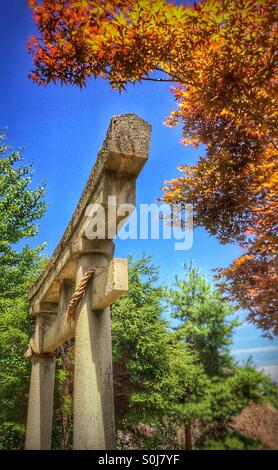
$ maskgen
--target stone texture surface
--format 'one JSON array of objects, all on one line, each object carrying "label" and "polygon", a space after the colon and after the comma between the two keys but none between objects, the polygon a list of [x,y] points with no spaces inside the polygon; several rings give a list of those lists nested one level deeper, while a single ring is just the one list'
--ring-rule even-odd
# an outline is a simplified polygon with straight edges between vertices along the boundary
[{"label": "stone texture surface", "polygon": [[128,291],[128,271],[127,260],[114,258],[101,273],[95,276],[92,287],[92,298],[91,305],[93,310],[102,310],[111,305],[120,297]]},{"label": "stone texture surface", "polygon": [[[32,360],[32,367],[29,396],[25,443],[25,450],[47,450],[51,449],[52,424],[55,372],[55,358],[40,358],[34,357]],[[41,315],[36,318],[35,341],[38,346],[42,348],[43,333],[44,325],[48,320],[46,316]]]},{"label": "stone texture surface", "polygon": [[60,283],[60,296],[58,308],[58,312],[56,318],[45,328],[43,338],[43,351],[50,353],[54,352],[62,343],[72,337],[74,334],[75,325],[74,322],[68,322],[66,312],[66,310],[70,302],[71,297],[73,290],[73,282],[70,280],[62,280]]},{"label": "stone texture surface", "polygon": [[[80,306],[76,320],[75,343],[74,397],[73,408],[74,425],[73,448],[77,450],[98,450],[114,448],[114,410],[111,333],[110,318],[110,306],[102,311],[91,311],[91,285],[89,285]],[[79,280],[90,266],[98,266],[107,264],[108,260],[105,256],[96,254],[89,256],[81,256],[79,259],[77,276]]]}]

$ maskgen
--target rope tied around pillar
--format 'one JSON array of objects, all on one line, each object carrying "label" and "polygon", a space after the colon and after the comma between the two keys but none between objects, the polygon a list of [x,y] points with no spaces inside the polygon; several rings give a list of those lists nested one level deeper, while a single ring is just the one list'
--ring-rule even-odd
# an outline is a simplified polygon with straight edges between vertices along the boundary
[{"label": "rope tied around pillar", "polygon": [[55,356],[56,354],[55,352],[51,353],[41,352],[36,344],[34,337],[31,337],[29,341],[27,350],[24,355],[24,358],[29,361],[30,361],[34,358],[32,357],[45,358],[51,358]]},{"label": "rope tied around pillar", "polygon": [[68,322],[70,322],[74,320],[77,309],[80,301],[83,297],[85,293],[87,285],[99,267],[97,266],[95,267],[91,267],[82,277],[79,282],[77,287],[73,293],[71,297],[71,299],[66,311],[66,317]]}]

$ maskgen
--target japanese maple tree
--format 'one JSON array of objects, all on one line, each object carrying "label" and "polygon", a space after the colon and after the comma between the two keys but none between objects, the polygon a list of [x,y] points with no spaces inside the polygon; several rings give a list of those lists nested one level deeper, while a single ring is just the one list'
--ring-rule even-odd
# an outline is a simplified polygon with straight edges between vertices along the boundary
[{"label": "japanese maple tree", "polygon": [[31,38],[28,47],[33,56],[34,68],[29,77],[38,84],[46,85],[50,82],[84,86],[90,77],[101,77],[109,82],[112,87],[121,91],[128,84],[145,80],[174,82],[171,90],[178,106],[165,121],[168,126],[183,123],[183,145],[205,144],[207,150],[195,166],[180,166],[181,176],[165,184],[163,199],[172,205],[183,203],[194,203],[195,224],[204,227],[222,243],[235,242],[240,244],[245,253],[218,274],[226,280],[224,287],[231,297],[250,312],[249,319],[267,332],[278,334],[277,296],[274,289],[277,282],[277,163],[277,110],[275,106],[277,94],[277,6],[275,0],[204,0],[197,3],[180,5],[164,0],[55,0],[29,0],[39,32],[39,36]]}]

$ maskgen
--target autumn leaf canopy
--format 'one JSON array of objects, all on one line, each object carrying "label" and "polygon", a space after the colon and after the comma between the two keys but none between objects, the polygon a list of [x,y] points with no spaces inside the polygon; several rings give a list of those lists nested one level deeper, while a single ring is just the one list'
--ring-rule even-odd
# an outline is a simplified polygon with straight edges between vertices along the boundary
[{"label": "autumn leaf canopy", "polygon": [[223,243],[238,242],[244,253],[227,268],[218,273],[225,282],[220,284],[229,296],[249,311],[249,319],[267,332],[278,334],[277,294],[277,225],[278,213],[277,190],[277,73],[277,6],[275,0],[205,0],[197,3],[180,5],[164,0],[131,0],[127,1],[85,0],[45,0],[41,2],[29,0],[39,32],[29,40],[28,48],[33,57],[34,67],[29,77],[40,86],[55,82],[85,86],[90,77],[101,77],[109,82],[113,89],[124,90],[127,84],[150,80],[155,82],[172,81],[171,89],[177,106],[166,120],[167,125],[174,126],[181,122],[183,130],[182,144],[197,146],[204,143],[206,150],[195,166],[181,165],[181,175],[165,184],[163,200],[171,204],[193,203],[195,224],[202,226]]}]

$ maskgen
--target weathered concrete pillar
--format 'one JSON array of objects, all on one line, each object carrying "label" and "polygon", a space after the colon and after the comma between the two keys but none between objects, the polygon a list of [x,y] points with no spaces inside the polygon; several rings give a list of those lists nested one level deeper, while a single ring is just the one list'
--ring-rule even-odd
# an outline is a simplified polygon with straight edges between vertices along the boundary
[{"label": "weathered concrete pillar", "polygon": [[[25,450],[47,450],[51,449],[52,422],[54,390],[55,370],[55,357],[33,357],[28,406],[28,412],[26,429],[25,446]],[[43,315],[39,315],[36,320],[35,341],[41,350],[44,323],[48,319]]]},{"label": "weathered concrete pillar", "polygon": [[[88,286],[79,307],[76,319],[74,365],[74,404],[73,409],[74,425],[73,448],[83,450],[114,449],[114,411],[113,388],[112,357],[110,314],[110,306],[101,311],[92,311],[92,280]],[[114,249],[113,242],[108,240],[96,240],[96,251],[89,254],[84,253],[79,256],[76,283],[91,266],[105,266],[112,257]]]}]

